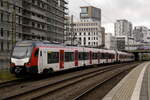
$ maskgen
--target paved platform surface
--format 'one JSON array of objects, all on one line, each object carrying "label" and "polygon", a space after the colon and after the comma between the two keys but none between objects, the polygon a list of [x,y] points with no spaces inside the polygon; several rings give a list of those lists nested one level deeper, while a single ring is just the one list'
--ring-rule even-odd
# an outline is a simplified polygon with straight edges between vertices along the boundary
[{"label": "paved platform surface", "polygon": [[126,77],[119,82],[119,84],[118,84],[102,99],[105,100],[150,100],[150,62],[145,62],[143,63],[142,63],[131,71]]}]

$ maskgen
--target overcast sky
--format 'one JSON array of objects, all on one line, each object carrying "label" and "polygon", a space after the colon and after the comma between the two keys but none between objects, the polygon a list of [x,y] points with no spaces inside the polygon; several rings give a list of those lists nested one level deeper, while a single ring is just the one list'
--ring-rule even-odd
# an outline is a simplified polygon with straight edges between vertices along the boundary
[{"label": "overcast sky", "polygon": [[116,20],[117,19],[126,19],[132,22],[133,26],[145,26],[149,28],[150,28],[150,0],[68,0],[69,2],[69,12],[70,16],[72,13],[75,17],[74,18],[75,20],[79,20],[80,6],[85,6],[90,5],[94,6],[98,8],[101,8],[102,12],[102,26],[104,26],[106,30],[106,32],[109,32],[114,33],[114,23]]}]

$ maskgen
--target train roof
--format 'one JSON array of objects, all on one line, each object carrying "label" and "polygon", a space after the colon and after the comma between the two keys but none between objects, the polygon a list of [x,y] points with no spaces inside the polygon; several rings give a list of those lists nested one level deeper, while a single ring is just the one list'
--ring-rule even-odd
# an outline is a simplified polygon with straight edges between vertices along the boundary
[{"label": "train roof", "polygon": [[131,54],[129,53],[120,51],[112,50],[101,49],[95,48],[82,47],[72,46],[68,46],[61,44],[59,44],[55,43],[57,44],[47,41],[33,40],[26,40],[22,41],[18,41],[16,44],[16,46],[27,46],[42,47],[50,47],[48,46],[53,47],[67,48],[74,49],[81,49],[85,48],[85,50],[89,50],[102,51],[107,53],[108,52],[113,53],[118,52],[120,54]]},{"label": "train roof", "polygon": [[55,44],[48,41],[44,41],[30,40],[25,40],[23,41],[18,41],[16,44],[16,46],[36,46],[34,47],[41,46],[64,46],[61,44]]}]

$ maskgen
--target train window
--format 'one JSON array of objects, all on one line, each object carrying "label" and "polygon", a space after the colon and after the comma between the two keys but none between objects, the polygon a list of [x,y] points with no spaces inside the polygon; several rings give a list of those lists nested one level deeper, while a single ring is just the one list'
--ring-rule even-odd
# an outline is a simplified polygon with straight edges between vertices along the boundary
[{"label": "train window", "polygon": [[104,53],[101,53],[100,55],[101,57],[99,58],[104,59]]},{"label": "train window", "polygon": [[92,58],[93,59],[95,59],[95,53],[93,53]]},{"label": "train window", "polygon": [[113,54],[111,54],[111,59],[114,59],[115,57],[115,55]]},{"label": "train window", "polygon": [[67,62],[75,60],[74,59],[74,53],[72,52],[65,52],[65,61]]},{"label": "train window", "polygon": [[42,51],[40,51],[40,56],[42,56]]},{"label": "train window", "polygon": [[39,53],[39,49],[38,48],[35,52],[35,57],[37,57]]},{"label": "train window", "polygon": [[79,60],[85,60],[83,59],[84,55],[83,57],[83,52],[79,52]]},{"label": "train window", "polygon": [[97,59],[97,53],[93,53],[93,55],[92,59]]},{"label": "train window", "polygon": [[108,54],[108,59],[111,59],[113,57],[111,55],[113,54]]},{"label": "train window", "polygon": [[103,59],[107,59],[107,54],[105,53],[103,53]]},{"label": "train window", "polygon": [[98,58],[101,59],[102,59],[102,53],[98,53]]},{"label": "train window", "polygon": [[48,62],[47,60],[48,64],[54,63],[58,63],[59,61],[59,52],[50,52],[48,53],[47,54],[47,58]]},{"label": "train window", "polygon": [[83,58],[84,60],[88,60],[88,59],[89,55],[88,57],[89,53],[88,52],[84,52],[83,54]]}]

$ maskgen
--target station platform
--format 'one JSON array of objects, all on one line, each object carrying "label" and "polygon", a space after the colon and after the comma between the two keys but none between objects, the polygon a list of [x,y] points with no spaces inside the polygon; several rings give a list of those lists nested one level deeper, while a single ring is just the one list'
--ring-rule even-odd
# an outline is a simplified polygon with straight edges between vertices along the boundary
[{"label": "station platform", "polygon": [[101,100],[150,100],[150,62],[145,62],[143,63],[142,63],[131,71],[127,76],[125,76],[113,89]]}]

